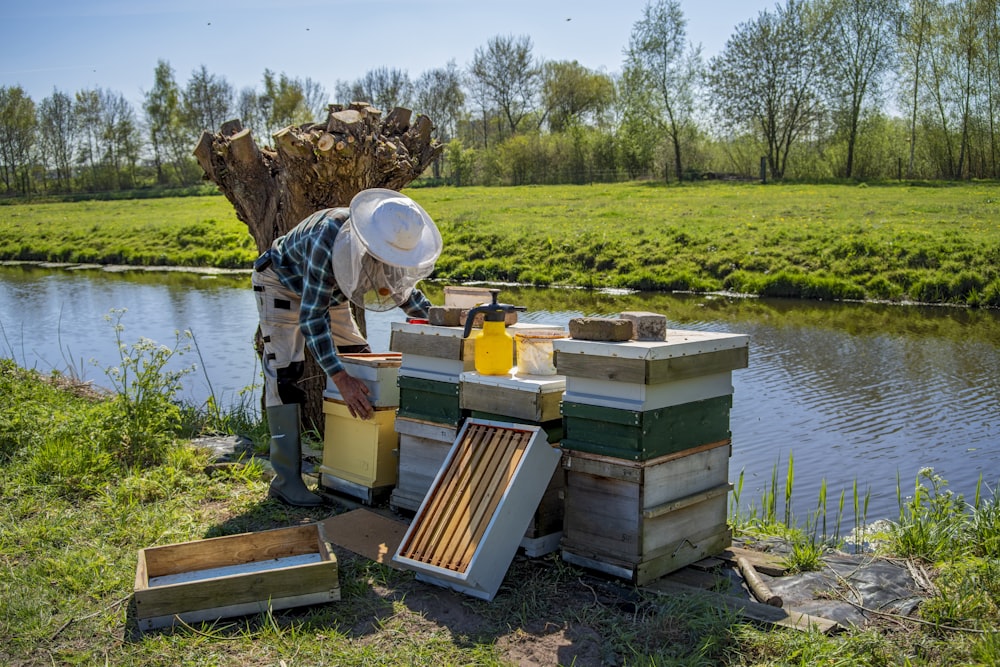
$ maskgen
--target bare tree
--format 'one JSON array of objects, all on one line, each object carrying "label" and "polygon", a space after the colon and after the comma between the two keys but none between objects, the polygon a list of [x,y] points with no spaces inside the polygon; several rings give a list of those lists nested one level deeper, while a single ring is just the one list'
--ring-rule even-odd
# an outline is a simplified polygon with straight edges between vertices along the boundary
[{"label": "bare tree", "polygon": [[500,114],[510,135],[516,134],[522,122],[536,107],[541,71],[532,54],[533,45],[529,37],[497,36],[489,40],[485,48],[481,47],[475,50],[473,62],[469,70],[471,76],[477,83],[476,89],[482,96],[482,102],[492,104]]},{"label": "bare tree", "polygon": [[415,110],[437,120],[435,128],[437,138],[445,144],[456,135],[458,123],[465,103],[465,95],[461,86],[461,75],[453,59],[446,67],[426,71],[418,79],[415,85]]},{"label": "bare tree", "polygon": [[381,67],[369,71],[361,78],[350,84],[339,82],[336,87],[336,95],[339,102],[345,104],[357,101],[365,101],[377,108],[384,109],[390,109],[398,106],[405,107],[412,107],[413,85],[406,71],[391,68]]},{"label": "bare tree", "polygon": [[68,192],[72,186],[72,165],[77,137],[77,127],[73,109],[73,99],[68,95],[55,90],[52,95],[42,100],[38,109],[39,142],[44,163],[50,165],[55,176],[57,190]]},{"label": "bare tree", "polygon": [[193,72],[182,93],[182,104],[185,121],[188,127],[196,135],[202,131],[218,127],[232,115],[235,95],[233,88],[224,77],[218,77],[209,73],[203,64],[199,69]]}]

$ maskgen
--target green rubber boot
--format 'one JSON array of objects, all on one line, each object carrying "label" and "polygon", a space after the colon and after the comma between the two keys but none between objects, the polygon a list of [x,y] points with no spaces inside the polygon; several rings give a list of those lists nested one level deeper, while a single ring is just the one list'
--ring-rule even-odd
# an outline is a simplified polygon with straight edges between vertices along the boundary
[{"label": "green rubber boot", "polygon": [[319,496],[309,491],[301,476],[301,452],[299,432],[299,404],[287,404],[266,408],[271,436],[270,443],[270,461],[275,473],[267,495],[288,505],[302,507],[316,507],[324,504],[324,500]]}]

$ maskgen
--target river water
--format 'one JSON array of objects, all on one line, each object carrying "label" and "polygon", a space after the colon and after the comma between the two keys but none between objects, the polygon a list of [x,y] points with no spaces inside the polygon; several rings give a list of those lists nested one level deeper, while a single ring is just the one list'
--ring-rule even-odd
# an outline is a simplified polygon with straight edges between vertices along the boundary
[{"label": "river water", "polygon": [[[528,306],[521,320],[566,326],[573,316],[612,316],[624,310],[665,313],[670,327],[750,335],[750,367],[733,373],[731,482],[743,475],[741,506],[760,508],[762,497],[777,475],[779,518],[783,517],[784,491],[790,457],[793,461],[792,513],[799,524],[815,510],[825,483],[831,532],[841,492],[846,496],[841,526],[844,533],[856,520],[898,517],[897,478],[904,498],[912,493],[919,469],[929,467],[946,480],[949,488],[971,500],[981,477],[987,497],[1000,482],[1000,314],[991,311],[868,304],[839,304],[684,295],[618,295],[575,290],[509,288],[500,300]],[[198,367],[184,378],[183,399],[200,405],[210,395],[227,405],[260,380],[252,342],[257,317],[247,276],[204,276],[186,273],[131,271],[116,272],[16,265],[0,267],[0,355],[43,372],[58,370],[107,386],[105,369],[120,363],[112,322],[121,308],[122,341],[130,345],[142,337],[173,347],[177,331],[191,330],[195,347],[176,358],[178,367]],[[368,314],[369,335],[374,351],[388,350],[390,325],[404,316],[398,311]],[[854,516],[854,485],[861,503],[868,495],[867,517]],[[443,303],[439,286],[427,288],[433,303]]]}]

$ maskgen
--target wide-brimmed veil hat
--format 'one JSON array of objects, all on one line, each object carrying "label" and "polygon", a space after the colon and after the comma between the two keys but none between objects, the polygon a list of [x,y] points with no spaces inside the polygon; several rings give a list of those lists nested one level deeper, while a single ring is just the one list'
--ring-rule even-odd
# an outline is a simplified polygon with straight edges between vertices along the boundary
[{"label": "wide-brimmed veil hat", "polygon": [[340,290],[355,304],[371,310],[385,310],[405,303],[418,282],[431,274],[442,249],[442,239],[436,226],[424,209],[411,199],[393,190],[375,188],[359,192],[350,202],[350,217],[342,226],[334,243],[333,252],[334,274]]},{"label": "wide-brimmed veil hat", "polygon": [[350,202],[350,217],[351,225],[359,240],[371,255],[383,262],[396,266],[418,268],[433,264],[441,253],[442,241],[440,233],[432,219],[421,206],[407,196],[392,190],[380,188],[374,188],[360,191]]}]

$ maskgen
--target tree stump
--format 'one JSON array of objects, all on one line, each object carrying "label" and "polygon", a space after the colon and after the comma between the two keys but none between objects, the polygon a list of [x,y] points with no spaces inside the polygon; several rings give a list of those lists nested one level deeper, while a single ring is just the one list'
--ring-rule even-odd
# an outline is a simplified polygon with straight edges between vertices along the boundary
[{"label": "tree stump", "polygon": [[[204,132],[193,152],[207,179],[216,184],[234,207],[238,219],[245,223],[260,252],[306,217],[321,209],[347,206],[355,194],[365,189],[376,187],[400,190],[420,175],[443,151],[444,146],[431,137],[432,123],[426,116],[419,115],[412,124],[410,110],[396,107],[383,120],[381,111],[364,102],[356,102],[347,106],[329,104],[326,121],[284,128],[273,134],[273,146],[259,146],[240,120],[226,121],[217,133]],[[326,385],[325,374],[307,352],[306,368],[302,385],[307,397],[302,411],[304,427],[323,431],[322,395]],[[365,332],[363,312],[355,312],[359,324]]]}]

